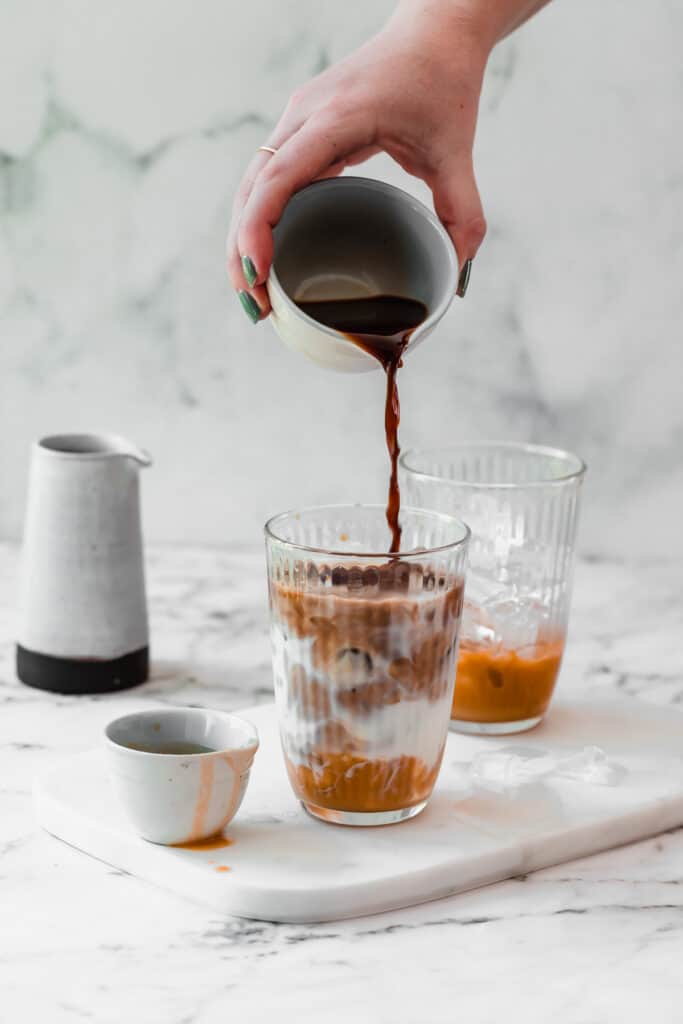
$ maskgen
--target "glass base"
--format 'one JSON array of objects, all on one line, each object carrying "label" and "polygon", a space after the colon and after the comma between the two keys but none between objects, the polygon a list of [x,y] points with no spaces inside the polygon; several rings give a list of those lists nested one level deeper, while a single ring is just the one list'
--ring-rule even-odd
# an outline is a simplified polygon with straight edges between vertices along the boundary
[{"label": "glass base", "polygon": [[330,809],[301,801],[303,808],[313,817],[326,822],[340,825],[368,827],[388,825],[398,823],[414,817],[426,807],[428,801],[426,800],[407,808],[394,810],[374,812],[356,812]]},{"label": "glass base", "polygon": [[493,736],[519,733],[535,728],[543,719],[543,715],[527,719],[509,722],[500,722],[480,723],[454,719],[450,719],[449,730],[471,735],[493,735]]}]

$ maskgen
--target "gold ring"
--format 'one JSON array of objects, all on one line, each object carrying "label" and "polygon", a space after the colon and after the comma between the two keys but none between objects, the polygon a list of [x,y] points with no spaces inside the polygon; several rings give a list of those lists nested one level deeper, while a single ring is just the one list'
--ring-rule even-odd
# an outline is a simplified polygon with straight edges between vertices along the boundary
[{"label": "gold ring", "polygon": [[259,151],[266,152],[272,155],[277,154],[277,149],[269,146],[259,146],[258,149]]}]

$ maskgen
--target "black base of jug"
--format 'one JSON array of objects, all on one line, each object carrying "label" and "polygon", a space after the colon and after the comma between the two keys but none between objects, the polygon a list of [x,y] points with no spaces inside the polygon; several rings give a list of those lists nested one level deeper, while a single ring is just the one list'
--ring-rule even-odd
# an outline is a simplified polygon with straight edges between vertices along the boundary
[{"label": "black base of jug", "polygon": [[57,693],[73,695],[109,693],[134,687],[146,681],[149,673],[149,647],[145,647],[111,660],[62,658],[35,652],[17,645],[16,656],[16,671],[20,680],[30,687]]}]

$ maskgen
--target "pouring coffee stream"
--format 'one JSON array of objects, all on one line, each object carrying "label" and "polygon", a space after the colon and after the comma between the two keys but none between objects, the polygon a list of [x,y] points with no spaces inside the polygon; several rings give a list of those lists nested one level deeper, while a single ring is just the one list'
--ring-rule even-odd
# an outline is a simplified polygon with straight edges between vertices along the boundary
[{"label": "pouring coffee stream", "polygon": [[334,299],[298,302],[299,308],[313,319],[344,334],[359,347],[375,358],[382,366],[386,375],[385,424],[386,443],[390,458],[390,476],[386,516],[391,535],[390,553],[399,553],[401,540],[400,511],[400,491],[398,476],[400,404],[397,383],[397,371],[402,365],[402,358],[413,332],[429,315],[426,306],[418,300],[392,295],[377,295],[353,299]]},{"label": "pouring coffee stream", "polygon": [[344,175],[312,183],[292,196],[273,232],[273,259],[266,284],[273,326],[285,344],[323,368],[345,373],[367,372],[379,362],[386,374],[385,425],[391,468],[387,515],[391,533],[390,552],[395,555],[400,549],[398,462],[399,449],[397,435],[399,412],[396,374],[407,347],[411,351],[431,335],[451,304],[458,285],[458,261],[450,236],[436,214],[409,193],[375,179]]}]

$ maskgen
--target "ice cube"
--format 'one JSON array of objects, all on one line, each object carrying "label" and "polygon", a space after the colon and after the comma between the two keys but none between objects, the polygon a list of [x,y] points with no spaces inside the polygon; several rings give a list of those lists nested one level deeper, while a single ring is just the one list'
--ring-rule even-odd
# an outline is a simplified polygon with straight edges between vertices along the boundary
[{"label": "ice cube", "polygon": [[574,753],[560,758],[546,750],[539,748],[507,747],[491,751],[485,750],[474,756],[470,766],[470,776],[473,783],[481,788],[500,793],[518,788],[554,775],[593,785],[617,785],[626,774],[626,768],[610,761],[605,751],[596,746],[587,746]]},{"label": "ice cube", "polygon": [[562,760],[558,765],[557,774],[565,777],[600,785],[615,785],[625,773],[625,768],[610,761],[605,751],[595,745],[585,747],[575,754]]},{"label": "ice cube", "polygon": [[328,671],[330,677],[338,687],[354,687],[366,682],[372,674],[373,668],[372,656],[366,651],[356,647],[343,647],[338,650],[333,663],[329,666]]},{"label": "ice cube", "polygon": [[502,597],[497,596],[485,602],[481,609],[486,621],[493,629],[501,645],[507,649],[515,649],[536,643],[541,627],[546,625],[548,618],[547,608],[538,599],[535,594],[522,593],[516,588]]},{"label": "ice cube", "polygon": [[557,765],[556,759],[543,750],[506,748],[490,751],[482,751],[473,758],[470,768],[470,775],[473,782],[480,787],[496,792],[501,792],[534,782],[550,774]]},{"label": "ice cube", "polygon": [[461,630],[462,640],[470,647],[485,648],[489,649],[497,646],[499,639],[493,626],[482,607],[466,599],[464,603]]}]

